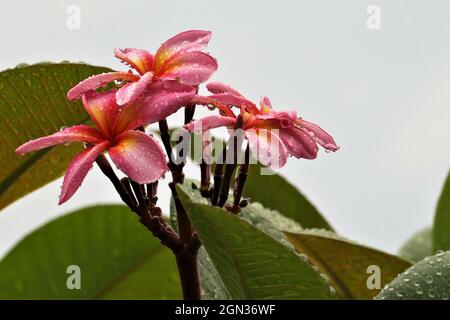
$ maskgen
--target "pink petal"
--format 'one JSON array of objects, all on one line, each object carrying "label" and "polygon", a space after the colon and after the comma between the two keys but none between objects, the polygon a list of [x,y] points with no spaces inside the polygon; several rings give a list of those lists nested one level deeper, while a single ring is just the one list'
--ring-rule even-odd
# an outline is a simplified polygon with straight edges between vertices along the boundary
[{"label": "pink petal", "polygon": [[159,71],[167,61],[171,59],[176,55],[180,53],[185,53],[195,51],[200,51],[206,47],[211,37],[211,32],[207,31],[197,30],[191,30],[180,33],[166,41],[157,51],[155,55],[155,61],[154,68],[155,72],[159,72]]},{"label": "pink petal", "polygon": [[164,175],[167,170],[167,165],[164,152],[156,140],[142,132],[138,131],[127,131],[117,136],[117,145],[109,149],[109,155],[118,168],[134,181],[141,184],[154,182]]},{"label": "pink petal", "polygon": [[228,93],[233,94],[233,95],[242,97],[242,94],[241,94],[236,90],[225,84],[221,82],[211,82],[206,85],[207,90],[212,93],[215,94]]},{"label": "pink petal", "polygon": [[223,93],[219,94],[214,94],[209,97],[220,102],[226,105],[231,105],[245,110],[252,113],[259,113],[259,111],[255,104],[245,98],[241,96],[239,96],[229,93]]},{"label": "pink petal", "polygon": [[216,60],[211,56],[205,53],[196,51],[196,52],[181,53],[166,63],[157,74],[160,79],[176,80],[186,84],[194,85],[198,85],[208,80],[218,67]]},{"label": "pink petal", "polygon": [[225,115],[233,117],[235,117],[235,116],[231,109],[226,105],[217,100],[210,98],[212,97],[207,97],[199,95],[195,95],[192,99],[192,103],[200,105],[204,105],[210,107],[211,105],[216,108],[220,110],[221,115]]},{"label": "pink petal", "polygon": [[76,156],[71,162],[65,174],[61,193],[60,195],[59,204],[66,202],[74,194],[81,184],[88,172],[91,168],[93,163],[100,154],[106,150],[109,146],[109,141],[105,141],[92,147],[87,148]]},{"label": "pink petal", "polygon": [[294,111],[271,111],[268,113],[259,114],[258,113],[257,118],[266,121],[275,121],[277,122],[279,127],[283,128],[290,127],[294,126],[297,120],[297,113]]},{"label": "pink petal", "polygon": [[193,86],[185,85],[175,81],[157,81],[149,85],[144,98],[121,109],[121,111],[115,132],[119,133],[123,131],[137,128],[141,126],[159,121],[166,118],[180,108],[189,104],[194,96],[196,91]]},{"label": "pink petal", "polygon": [[207,116],[198,120],[190,122],[190,123],[183,126],[186,130],[191,132],[202,133],[214,128],[225,126],[231,126],[235,124],[236,118],[225,116],[211,115],[213,116]]},{"label": "pink petal", "polygon": [[317,125],[306,121],[301,119],[299,122],[299,127],[312,136],[321,146],[330,151],[337,151],[339,148],[335,142],[331,135],[330,135],[322,129]]},{"label": "pink petal", "polygon": [[152,72],[147,72],[137,81],[128,83],[123,86],[118,90],[116,94],[116,98],[117,104],[121,106],[127,104],[131,103],[138,99],[144,92],[148,85],[152,82],[153,76]]},{"label": "pink petal", "polygon": [[84,80],[78,84],[68,91],[67,96],[68,100],[75,100],[85,93],[91,90],[94,90],[103,86],[115,80],[128,81],[138,81],[139,77],[131,73],[125,72],[111,72],[109,73],[105,73],[92,76]]},{"label": "pink petal", "polygon": [[317,157],[318,149],[316,142],[309,134],[298,128],[294,127],[288,128],[279,129],[280,137],[286,146],[289,153],[290,154],[297,158],[311,159],[315,159]]},{"label": "pink petal", "polygon": [[45,148],[60,144],[63,144],[73,142],[85,142],[90,143],[97,144],[103,141],[104,139],[101,133],[95,129],[85,125],[79,125],[64,129],[51,135],[32,140],[22,145],[16,149],[16,152],[21,155],[32,151],[36,151]]},{"label": "pink petal", "polygon": [[272,106],[270,101],[268,97],[262,97],[260,101],[260,112],[263,113],[270,113],[272,110]]},{"label": "pink petal", "polygon": [[288,152],[285,145],[279,137],[273,130],[269,130],[261,129],[257,131],[252,129],[244,131],[248,141],[250,150],[253,156],[264,165],[273,168],[281,168],[286,164],[288,156]]},{"label": "pink petal", "polygon": [[91,118],[98,128],[104,135],[108,137],[113,134],[114,126],[118,117],[119,113],[119,107],[117,106],[115,97],[116,93],[113,89],[105,92],[98,92],[92,91],[88,92],[82,96],[82,100],[85,108],[89,114]]},{"label": "pink petal", "polygon": [[152,54],[145,50],[132,48],[127,48],[123,49],[117,48],[113,51],[116,57],[132,67],[142,75],[152,70],[153,64],[154,59]]}]

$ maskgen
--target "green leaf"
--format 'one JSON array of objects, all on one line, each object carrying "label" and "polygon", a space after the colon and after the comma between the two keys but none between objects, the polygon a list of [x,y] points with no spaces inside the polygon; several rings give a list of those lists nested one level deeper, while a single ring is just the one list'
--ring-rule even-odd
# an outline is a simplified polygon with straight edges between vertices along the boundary
[{"label": "green leaf", "polygon": [[433,248],[435,251],[440,250],[450,250],[450,174],[449,174],[444,185],[443,190],[438,201],[435,217],[433,228]]},{"label": "green leaf", "polygon": [[325,281],[313,268],[285,246],[239,217],[211,205],[192,202],[181,186],[176,186],[181,200],[189,216],[232,299],[333,299],[334,296]]},{"label": "green leaf", "polygon": [[0,209],[62,175],[71,159],[77,151],[81,150],[81,145],[59,146],[43,150],[24,156],[20,156],[15,153],[15,149],[26,141],[57,132],[61,127],[84,123],[89,119],[80,102],[69,102],[66,98],[67,91],[77,83],[91,75],[109,71],[111,69],[78,63],[40,63],[34,65],[18,67],[0,72],[0,143],[2,147],[0,151]]},{"label": "green leaf", "polygon": [[[119,205],[103,205],[85,208],[59,218],[45,225],[26,237],[0,261],[0,299],[91,299],[95,298],[110,299],[181,299],[181,292],[176,264],[173,254],[147,231],[127,207]],[[67,268],[72,265],[80,266],[81,273],[81,289],[68,290],[66,283],[68,277]]]},{"label": "green leaf", "polygon": [[297,234],[286,232],[288,238],[299,252],[306,255],[311,262],[324,274],[328,277],[330,282],[337,292],[339,297],[346,299],[372,299],[379,291],[379,289],[368,289],[368,277],[374,272],[367,269],[371,266],[376,266],[380,268],[382,284],[390,282],[397,274],[408,268],[412,264],[395,256],[373,249],[340,239],[331,232],[317,231],[312,230]]},{"label": "green leaf", "polygon": [[309,201],[306,197],[301,194],[299,190],[279,174],[261,175],[261,169],[270,170],[259,164],[251,164],[249,170],[248,178],[243,191],[245,197],[250,197],[251,201],[260,202],[264,207],[276,210],[286,216],[298,222],[304,228],[320,228],[329,230],[333,230],[329,223],[325,219]]},{"label": "green leaf", "polygon": [[446,300],[450,298],[450,251],[444,252],[443,251],[431,257],[428,257],[414,265],[397,277],[382,290],[376,297],[376,299],[401,300]]},{"label": "green leaf", "polygon": [[427,228],[414,234],[402,247],[399,252],[399,256],[405,259],[410,261],[417,262],[433,254],[432,249],[431,229]]}]

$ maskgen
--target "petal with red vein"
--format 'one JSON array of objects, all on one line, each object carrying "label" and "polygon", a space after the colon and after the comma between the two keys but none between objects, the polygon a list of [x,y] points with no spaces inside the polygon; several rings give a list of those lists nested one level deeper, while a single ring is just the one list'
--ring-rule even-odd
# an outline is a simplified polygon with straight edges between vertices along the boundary
[{"label": "petal with red vein", "polygon": [[295,127],[286,128],[280,129],[280,137],[286,146],[289,153],[297,158],[311,159],[315,159],[317,157],[318,149],[316,141],[307,133],[300,129]]},{"label": "petal with red vein", "polygon": [[75,142],[84,142],[96,144],[101,143],[104,139],[101,133],[97,130],[88,126],[84,125],[79,125],[64,129],[51,135],[32,140],[22,145],[15,150],[19,154],[24,154],[32,151],[36,151],[41,149],[50,147],[55,145],[68,143]]},{"label": "petal with red vein", "polygon": [[279,137],[273,130],[269,130],[261,129],[257,131],[252,129],[250,129],[245,131],[245,134],[248,140],[250,150],[253,156],[264,165],[273,168],[281,168],[286,164],[288,156],[288,152],[285,145]]},{"label": "petal with red vein", "polygon": [[190,123],[183,126],[187,131],[198,133],[205,132],[211,129],[224,126],[230,126],[236,124],[236,118],[224,116],[213,115],[211,116],[207,116],[198,120],[190,122]]},{"label": "petal with red vein", "polygon": [[218,68],[217,61],[211,56],[205,53],[196,51],[197,52],[191,52],[178,55],[166,63],[163,68],[159,71],[157,75],[160,79],[177,80],[183,83],[193,85],[197,85],[208,80],[217,69]]},{"label": "petal with red vein", "polygon": [[155,55],[154,70],[159,71],[167,61],[171,59],[176,55],[180,53],[185,53],[195,51],[200,51],[206,47],[211,37],[211,32],[207,31],[199,30],[190,30],[178,34],[168,40],[164,43],[160,47]]},{"label": "petal with red vein", "polygon": [[132,67],[142,75],[147,72],[152,70],[154,57],[147,51],[142,49],[128,48],[123,49],[117,48],[113,51],[116,57]]},{"label": "petal with red vein", "polygon": [[65,202],[72,197],[81,184],[88,172],[91,168],[93,163],[99,155],[105,151],[109,146],[109,141],[105,141],[101,143],[92,147],[87,148],[76,156],[71,162],[65,174],[61,194],[60,193],[59,205]]},{"label": "petal with red vein", "polygon": [[339,148],[335,142],[331,135],[330,135],[317,125],[301,119],[299,122],[299,127],[302,129],[314,138],[321,146],[330,151],[337,151]]},{"label": "petal with red vein", "polygon": [[92,76],[84,80],[78,84],[68,91],[67,96],[68,100],[74,100],[78,98],[83,94],[89,91],[94,90],[103,86],[115,80],[128,81],[135,81],[139,79],[139,77],[131,73],[125,72],[111,72],[109,73],[105,73]]},{"label": "petal with red vein", "polygon": [[82,100],[85,108],[96,125],[101,132],[106,136],[110,136],[113,132],[114,126],[116,122],[117,118],[119,114],[119,107],[117,106],[115,97],[116,93],[114,90],[109,90],[111,91],[99,92],[91,91],[83,95]]},{"label": "petal with red vein", "polygon": [[137,81],[128,83],[123,86],[117,91],[116,96],[116,100],[117,104],[121,106],[127,104],[131,103],[141,97],[148,85],[152,82],[153,76],[152,72],[147,72]]},{"label": "petal with red vein", "polygon": [[123,131],[138,128],[138,127],[156,122],[166,118],[180,108],[191,103],[191,101],[195,94],[195,87],[182,84],[176,81],[158,81],[150,84],[143,99],[122,108],[120,114],[115,131],[117,134]]},{"label": "petal with red vein", "polygon": [[166,158],[165,157],[164,152],[156,140],[142,132],[138,131],[127,131],[117,136],[117,145],[109,149],[109,155],[118,168],[134,181],[141,184],[154,182],[164,175],[167,170]]}]

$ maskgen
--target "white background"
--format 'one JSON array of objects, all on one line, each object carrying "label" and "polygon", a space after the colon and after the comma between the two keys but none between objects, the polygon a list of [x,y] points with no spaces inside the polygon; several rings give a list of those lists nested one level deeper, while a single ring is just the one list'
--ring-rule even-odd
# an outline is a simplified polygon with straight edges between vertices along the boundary
[{"label": "white background", "polygon": [[[450,4],[449,0],[417,1],[205,1],[29,1],[18,0],[1,2],[0,21],[0,69],[14,67],[17,63],[62,60],[81,61],[123,69],[113,56],[113,47],[138,47],[153,51],[170,36],[188,29],[207,29],[214,33],[208,50],[218,59],[220,68],[212,79],[228,82],[255,101],[262,95],[268,95],[276,108],[295,109],[303,117],[319,124],[334,136],[341,149],[334,154],[321,152],[315,161],[291,159],[281,173],[302,190],[341,234],[360,242],[393,252],[414,232],[432,223],[436,202],[449,167],[450,109]],[[61,178],[10,206],[0,213],[0,256],[25,234],[48,220],[72,209],[99,202],[120,202],[110,184],[95,167],[75,196],[63,206],[57,206]],[[367,7],[373,3],[381,8],[381,30],[370,30],[366,27]],[[81,9],[81,30],[66,29],[67,5],[79,5]],[[163,185],[160,196],[163,209],[168,211],[169,189]],[[196,178],[198,173],[191,165],[188,175]],[[177,115],[170,123],[174,125],[182,118]]]}]

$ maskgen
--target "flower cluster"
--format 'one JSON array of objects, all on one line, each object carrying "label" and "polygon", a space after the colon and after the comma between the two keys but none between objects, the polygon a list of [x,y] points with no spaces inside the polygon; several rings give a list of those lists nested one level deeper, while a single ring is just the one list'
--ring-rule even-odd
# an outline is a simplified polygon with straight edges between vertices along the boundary
[{"label": "flower cluster", "polygon": [[[197,94],[199,85],[207,81],[217,69],[217,62],[213,57],[202,51],[207,45],[212,34],[207,31],[192,30],[178,34],[161,45],[154,55],[144,50],[128,48],[114,50],[115,56],[131,68],[131,70],[94,75],[79,83],[68,92],[67,97],[71,100],[81,99],[86,110],[95,126],[79,125],[64,129],[51,135],[30,141],[17,148],[16,153],[23,154],[60,144],[75,142],[85,142],[85,149],[72,160],[65,175],[59,203],[65,202],[76,192],[90,168],[100,155],[107,152],[117,168],[132,180],[140,184],[155,182],[163,176],[168,169],[166,156],[154,137],[145,133],[144,126],[163,120],[183,107],[195,104],[213,106],[219,111],[219,115],[212,115],[186,124],[184,128],[190,131],[204,133],[213,128],[224,126],[230,128],[239,128],[244,130],[249,148],[253,155],[264,164],[273,167],[282,167],[286,162],[289,155],[299,158],[314,159],[318,151],[317,143],[328,150],[335,152],[338,148],[332,137],[316,125],[299,118],[295,112],[274,111],[268,98],[262,98],[259,107],[244,97],[237,91],[221,83],[208,83],[207,88],[212,94],[205,97]],[[115,88],[107,90],[97,90],[113,83]],[[271,157],[263,157],[269,153]],[[236,114],[233,108],[238,108]]]}]

